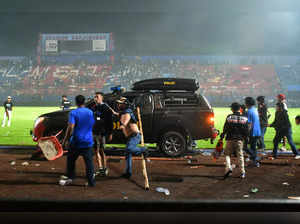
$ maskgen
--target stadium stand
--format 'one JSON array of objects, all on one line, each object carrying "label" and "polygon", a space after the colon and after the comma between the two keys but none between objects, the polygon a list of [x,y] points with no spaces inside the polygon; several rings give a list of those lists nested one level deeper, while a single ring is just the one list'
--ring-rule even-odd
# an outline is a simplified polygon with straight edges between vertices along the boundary
[{"label": "stadium stand", "polygon": [[168,77],[191,78],[197,79],[200,84],[200,92],[206,96],[214,106],[224,106],[235,100],[239,101],[246,96],[266,95],[267,100],[272,100],[280,92],[287,94],[289,103],[295,106],[299,104],[297,100],[300,92],[300,65],[297,58],[276,57],[272,58],[268,57],[221,56],[128,56],[116,57],[114,64],[110,63],[108,55],[100,58],[91,57],[87,60],[77,57],[64,57],[50,57],[39,65],[28,57],[0,57],[0,80],[1,84],[0,93],[1,99],[9,95],[13,95],[15,99],[25,105],[56,105],[62,94],[66,94],[70,97],[79,94],[90,96],[96,91],[110,92],[112,86],[120,85],[129,90],[134,82],[149,78]]}]

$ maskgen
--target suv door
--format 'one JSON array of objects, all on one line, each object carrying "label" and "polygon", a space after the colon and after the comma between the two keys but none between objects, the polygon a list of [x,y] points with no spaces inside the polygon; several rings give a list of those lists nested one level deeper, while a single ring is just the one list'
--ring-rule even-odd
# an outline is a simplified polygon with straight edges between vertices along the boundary
[{"label": "suv door", "polygon": [[147,93],[142,96],[141,115],[143,129],[144,137],[145,142],[149,141],[152,137],[153,133],[152,135],[153,120],[154,104],[153,95]]}]

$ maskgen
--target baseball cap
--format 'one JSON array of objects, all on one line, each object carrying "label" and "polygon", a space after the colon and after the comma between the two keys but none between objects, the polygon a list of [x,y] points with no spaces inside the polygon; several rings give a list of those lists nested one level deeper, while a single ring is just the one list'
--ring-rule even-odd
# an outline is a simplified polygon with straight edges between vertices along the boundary
[{"label": "baseball cap", "polygon": [[11,99],[11,96],[6,97],[9,99]]},{"label": "baseball cap", "polygon": [[122,104],[127,104],[128,102],[127,103],[127,98],[123,97],[119,98],[121,99],[116,100],[117,103]]},{"label": "baseball cap", "polygon": [[280,94],[276,96],[278,97],[277,98],[282,100],[286,99],[286,96],[284,94]]}]

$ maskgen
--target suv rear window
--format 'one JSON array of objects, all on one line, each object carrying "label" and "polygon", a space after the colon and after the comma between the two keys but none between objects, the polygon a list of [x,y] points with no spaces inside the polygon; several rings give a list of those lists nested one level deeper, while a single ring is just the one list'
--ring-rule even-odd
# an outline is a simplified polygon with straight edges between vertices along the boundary
[{"label": "suv rear window", "polygon": [[185,95],[179,94],[181,95],[169,95],[164,98],[164,103],[165,107],[178,106],[198,106],[199,104],[199,100],[197,96],[197,95]]}]

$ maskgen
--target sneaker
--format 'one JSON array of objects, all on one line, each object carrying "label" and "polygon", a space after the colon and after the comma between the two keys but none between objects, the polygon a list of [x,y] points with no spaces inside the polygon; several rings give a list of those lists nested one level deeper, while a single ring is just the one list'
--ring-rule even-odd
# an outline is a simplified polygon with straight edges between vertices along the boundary
[{"label": "sneaker", "polygon": [[130,179],[131,175],[130,173],[125,173],[121,175],[121,179],[122,178]]},{"label": "sneaker", "polygon": [[104,176],[108,176],[108,169],[106,168],[100,168],[96,173],[96,175]]},{"label": "sneaker", "polygon": [[72,179],[63,179],[59,180],[59,185],[64,186],[72,184]]},{"label": "sneaker", "polygon": [[225,173],[224,178],[225,179],[230,176],[232,175],[232,170],[229,170]]},{"label": "sneaker", "polygon": [[279,149],[282,151],[287,151],[286,146],[285,148],[284,146]]},{"label": "sneaker", "polygon": [[297,155],[293,158],[296,159],[300,159],[300,155]]},{"label": "sneaker", "polygon": [[260,163],[259,162],[255,162],[255,165],[258,169],[260,167]]},{"label": "sneaker", "polygon": [[63,175],[61,175],[60,178],[61,180],[65,180],[69,179],[67,176]]},{"label": "sneaker", "polygon": [[241,173],[240,177],[241,179],[245,179],[246,176],[245,173]]}]

